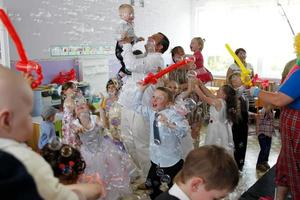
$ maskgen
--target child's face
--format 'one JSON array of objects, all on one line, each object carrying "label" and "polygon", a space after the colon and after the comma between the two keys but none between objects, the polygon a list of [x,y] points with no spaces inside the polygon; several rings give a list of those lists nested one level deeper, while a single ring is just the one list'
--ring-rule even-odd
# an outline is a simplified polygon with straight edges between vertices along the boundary
[{"label": "child's face", "polygon": [[233,88],[240,88],[238,87],[242,86],[242,84],[241,77],[237,75],[233,75],[231,79],[231,83]]},{"label": "child's face", "polygon": [[183,57],[185,54],[185,52],[181,49],[179,49],[177,53],[175,53],[173,57],[173,61],[176,63],[180,61],[182,61]]},{"label": "child's face", "polygon": [[127,22],[130,23],[132,23],[134,19],[134,10],[133,10],[129,8],[125,9],[120,13],[121,18]]},{"label": "child's face", "polygon": [[217,92],[217,98],[225,99],[226,95],[223,89],[223,87],[220,87],[218,91]]},{"label": "child's face", "polygon": [[55,121],[55,115],[56,114],[52,115],[48,118],[48,121],[53,122]]},{"label": "child's face", "polygon": [[64,93],[66,96],[70,96],[75,95],[75,94],[77,90],[76,86],[72,87],[71,87],[65,90]]},{"label": "child's face", "polygon": [[75,111],[75,112],[78,117],[80,113],[87,112],[89,111],[88,105],[85,103],[78,103],[80,104],[76,104]]},{"label": "child's face", "polygon": [[179,88],[177,83],[175,81],[171,81],[167,83],[166,87],[171,90],[174,94],[178,93]]},{"label": "child's face", "polygon": [[107,91],[110,96],[111,95],[116,95],[117,91],[117,89],[115,85],[113,84],[109,85],[108,84]]},{"label": "child's face", "polygon": [[166,93],[160,90],[155,90],[151,100],[151,104],[153,109],[155,112],[163,110],[171,103],[169,101]]},{"label": "child's face", "polygon": [[200,46],[201,47],[197,40],[196,39],[192,39],[190,46],[191,51],[194,52],[200,50]]}]

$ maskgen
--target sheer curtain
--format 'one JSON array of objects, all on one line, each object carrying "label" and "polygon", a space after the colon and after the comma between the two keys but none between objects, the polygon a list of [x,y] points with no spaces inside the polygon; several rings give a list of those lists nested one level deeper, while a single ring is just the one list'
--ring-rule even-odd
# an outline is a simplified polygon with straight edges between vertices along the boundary
[{"label": "sheer curtain", "polygon": [[214,75],[225,76],[228,66],[234,61],[225,48],[225,43],[229,44],[233,50],[241,47],[247,50],[247,61],[253,65],[255,73],[262,77],[271,78],[281,78],[281,73],[285,64],[290,60],[296,57],[293,46],[294,37],[285,17],[281,9],[278,5],[279,2],[283,7],[296,34],[300,29],[300,17],[299,13],[300,7],[300,1],[294,0],[279,1],[263,0],[207,0],[206,2],[193,0],[193,27],[192,32],[194,36],[201,36],[206,40],[203,52],[207,68],[211,70]]}]

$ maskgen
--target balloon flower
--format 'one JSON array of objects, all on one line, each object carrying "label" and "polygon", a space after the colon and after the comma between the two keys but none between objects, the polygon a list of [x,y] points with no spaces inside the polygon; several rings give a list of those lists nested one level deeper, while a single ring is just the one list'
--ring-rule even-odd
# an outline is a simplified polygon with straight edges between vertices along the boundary
[{"label": "balloon flower", "polygon": [[251,85],[252,87],[252,84],[250,76],[250,70],[246,68],[239,58],[232,50],[228,44],[225,44],[226,49],[227,49],[230,54],[234,59],[241,70],[241,79],[244,84],[245,85],[250,87]]},{"label": "balloon flower", "polygon": [[162,77],[164,75],[172,71],[173,71],[181,66],[185,65],[190,62],[194,62],[195,60],[196,59],[192,56],[190,57],[188,57],[181,61],[173,64],[162,70],[155,74],[151,73],[150,73],[145,77],[143,81],[143,85],[146,85],[150,83],[152,84],[156,84],[158,79]]},{"label": "balloon flower", "polygon": [[265,88],[269,86],[269,80],[265,80],[258,77],[258,73],[257,75],[256,73],[252,79],[252,84],[255,85],[256,85],[256,83],[260,82],[263,89],[264,88]]},{"label": "balloon flower", "polygon": [[32,72],[35,71],[37,78],[32,82],[31,86],[33,89],[40,85],[43,79],[42,70],[41,66],[38,62],[28,60],[24,49],[21,41],[15,29],[7,15],[3,9],[0,9],[0,16],[1,20],[5,26],[10,36],[14,42],[18,52],[20,59],[21,60],[16,63],[16,69],[23,72],[28,73],[32,75]]}]

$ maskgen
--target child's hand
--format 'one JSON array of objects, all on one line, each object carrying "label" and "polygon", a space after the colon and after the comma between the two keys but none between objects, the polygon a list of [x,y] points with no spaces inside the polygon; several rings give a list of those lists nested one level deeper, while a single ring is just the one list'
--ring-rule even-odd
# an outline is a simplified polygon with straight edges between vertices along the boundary
[{"label": "child's hand", "polygon": [[137,82],[137,84],[139,88],[141,91],[145,91],[146,89],[150,84],[146,84],[145,86],[143,80],[141,80]]},{"label": "child's hand", "polygon": [[158,119],[159,122],[163,124],[163,125],[168,127],[171,128],[176,128],[176,124],[170,122],[168,118],[164,115],[163,114],[159,114]]},{"label": "child's hand", "polygon": [[100,91],[97,96],[100,98],[100,103],[99,101],[100,108],[104,100],[104,96]]},{"label": "child's hand", "polygon": [[28,83],[30,86],[32,84],[34,80],[33,76],[29,73],[23,73],[23,76],[24,78]]}]

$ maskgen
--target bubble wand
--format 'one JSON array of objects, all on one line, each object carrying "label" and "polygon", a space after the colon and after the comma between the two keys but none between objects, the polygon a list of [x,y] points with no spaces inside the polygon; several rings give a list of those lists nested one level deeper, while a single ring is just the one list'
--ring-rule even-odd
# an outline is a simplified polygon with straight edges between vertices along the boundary
[{"label": "bubble wand", "polygon": [[40,85],[43,79],[42,70],[41,65],[38,63],[34,61],[28,60],[24,49],[21,41],[13,25],[7,15],[3,9],[0,9],[0,18],[2,22],[5,26],[11,38],[14,42],[18,52],[20,59],[21,60],[16,63],[16,69],[23,72],[31,74],[32,71],[35,71],[37,75],[37,79],[32,82],[31,86],[33,89]]},{"label": "bubble wand", "polygon": [[195,60],[196,59],[192,56],[190,57],[188,57],[181,61],[173,64],[162,70],[155,74],[151,73],[150,73],[145,77],[143,81],[143,85],[146,85],[150,83],[152,84],[156,84],[158,79],[162,77],[164,75],[172,71],[173,71],[179,67],[186,64],[190,62],[194,62]]}]

